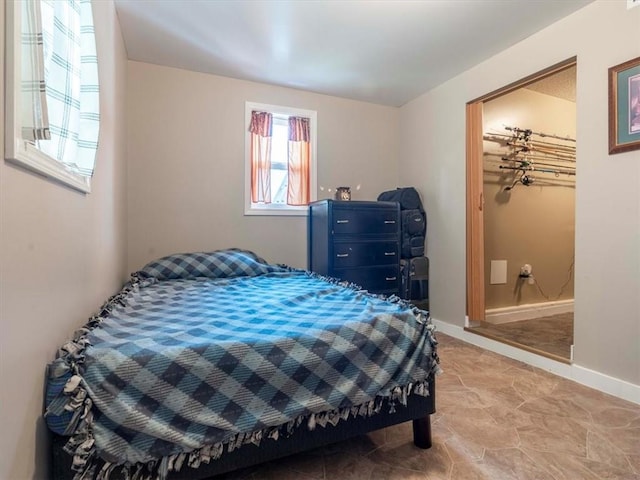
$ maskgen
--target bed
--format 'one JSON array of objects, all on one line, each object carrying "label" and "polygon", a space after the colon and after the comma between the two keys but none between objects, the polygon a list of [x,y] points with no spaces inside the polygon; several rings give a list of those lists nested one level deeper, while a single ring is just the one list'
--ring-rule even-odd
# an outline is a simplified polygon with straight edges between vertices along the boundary
[{"label": "bed", "polygon": [[206,478],[402,422],[413,421],[415,444],[423,449],[431,446],[429,415],[435,412],[435,374],[439,371],[434,329],[426,313],[396,297],[386,298],[363,291],[358,286],[281,265],[271,265],[250,251],[234,249],[211,252],[170,255],[145,265],[64,345],[48,368],[45,418],[53,436],[53,479],[153,479]]}]

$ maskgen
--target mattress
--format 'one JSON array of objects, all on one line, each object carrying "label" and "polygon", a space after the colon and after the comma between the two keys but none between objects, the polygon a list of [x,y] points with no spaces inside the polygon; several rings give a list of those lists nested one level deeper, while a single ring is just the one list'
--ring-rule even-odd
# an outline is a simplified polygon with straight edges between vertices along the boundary
[{"label": "mattress", "polygon": [[297,428],[312,428],[378,412],[383,404],[406,403],[407,394],[427,395],[429,376],[438,368],[433,329],[427,315],[396,297],[390,299],[370,294],[359,287],[284,266],[270,265],[249,251],[227,250],[218,252],[174,255],[151,263],[132,275],[131,280],[61,349],[58,358],[50,365],[46,417],[51,430],[71,436],[66,448],[74,457],[74,469],[81,475],[93,475],[100,458],[105,479],[114,466],[130,466],[133,472],[144,468],[160,478],[186,464],[196,467],[246,443],[258,444],[266,438],[275,440]]}]

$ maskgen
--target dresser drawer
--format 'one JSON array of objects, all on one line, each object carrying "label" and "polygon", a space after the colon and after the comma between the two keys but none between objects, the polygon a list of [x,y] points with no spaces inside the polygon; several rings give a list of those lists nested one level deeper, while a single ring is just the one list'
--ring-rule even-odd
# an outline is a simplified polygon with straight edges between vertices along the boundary
[{"label": "dresser drawer", "polygon": [[368,234],[374,235],[379,234],[397,234],[399,231],[398,214],[396,209],[386,208],[353,208],[349,209],[335,208],[333,212],[333,221],[331,227],[334,235],[347,234],[351,235]]},{"label": "dresser drawer", "polygon": [[400,293],[400,210],[398,202],[366,201],[337,201],[326,199],[310,203],[308,221],[308,268],[314,272],[354,283],[375,294],[391,295]]},{"label": "dresser drawer", "polygon": [[397,265],[389,265],[387,266],[380,266],[372,267],[336,269],[335,272],[339,278],[356,284],[371,292],[376,293],[397,292],[399,287],[399,269]]},{"label": "dresser drawer", "polygon": [[398,263],[398,250],[399,246],[398,242],[335,242],[333,250],[333,264],[335,268],[341,268],[356,267],[376,265],[394,265]]}]

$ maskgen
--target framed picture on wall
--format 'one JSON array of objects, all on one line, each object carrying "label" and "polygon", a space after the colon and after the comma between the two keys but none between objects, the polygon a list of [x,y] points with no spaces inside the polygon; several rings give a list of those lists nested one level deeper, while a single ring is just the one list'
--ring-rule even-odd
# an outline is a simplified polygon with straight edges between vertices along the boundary
[{"label": "framed picture on wall", "polygon": [[640,149],[640,56],[624,63],[609,68],[609,153],[613,154]]}]

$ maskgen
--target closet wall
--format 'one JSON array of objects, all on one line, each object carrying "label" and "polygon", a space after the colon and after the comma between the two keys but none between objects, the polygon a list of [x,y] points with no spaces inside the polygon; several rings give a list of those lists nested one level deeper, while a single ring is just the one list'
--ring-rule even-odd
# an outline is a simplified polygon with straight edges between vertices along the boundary
[{"label": "closet wall", "polygon": [[[519,164],[502,160],[505,155],[513,154],[513,148],[499,142],[486,140],[494,134],[512,135],[504,126],[521,128],[576,139],[576,104],[572,101],[522,88],[484,104],[483,116],[485,137],[484,148],[484,188],[485,276],[485,301],[487,310],[573,298],[573,273],[575,206],[575,176],[553,174],[534,171],[525,173],[534,181],[528,186],[517,181],[523,172],[499,168]],[[507,260],[506,284],[490,284],[491,260]],[[520,269],[525,264],[531,264],[534,278],[528,281],[519,277]],[[551,138],[532,135],[534,141],[574,145],[575,143],[559,141]],[[577,164],[561,162],[567,169]],[[530,159],[534,162],[548,162],[548,160]]]}]

